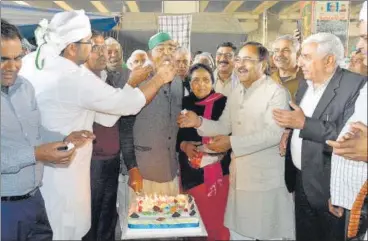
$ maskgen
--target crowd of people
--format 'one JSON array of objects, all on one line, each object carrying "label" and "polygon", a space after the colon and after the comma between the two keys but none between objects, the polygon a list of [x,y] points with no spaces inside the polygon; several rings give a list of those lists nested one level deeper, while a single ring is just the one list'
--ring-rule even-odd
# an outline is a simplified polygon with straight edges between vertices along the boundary
[{"label": "crowd of people", "polygon": [[331,33],[316,33],[301,41],[297,33],[278,37],[269,50],[258,42],[248,42],[238,47],[230,42],[219,43],[214,58],[211,53],[199,51],[193,54],[163,31],[150,37],[146,50],[134,50],[124,65],[123,48],[117,40],[91,29],[90,21],[83,10],[56,13],[50,23],[43,19],[35,32],[37,44],[36,49],[26,41],[15,26],[2,19],[1,25],[1,236],[3,241],[18,240],[115,240],[116,223],[126,221],[117,213],[119,175],[128,175],[129,195],[138,194],[176,195],[183,192],[193,196],[208,234],[208,240],[273,240],[324,241],[363,240],[368,228],[367,167],[367,1],[360,13],[360,38],[347,70],[339,66],[344,60],[344,48],[339,38]]}]

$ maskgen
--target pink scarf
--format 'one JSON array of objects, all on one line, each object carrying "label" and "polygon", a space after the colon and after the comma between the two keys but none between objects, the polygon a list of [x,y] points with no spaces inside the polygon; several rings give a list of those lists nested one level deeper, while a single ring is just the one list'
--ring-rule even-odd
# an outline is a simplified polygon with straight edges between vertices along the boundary
[{"label": "pink scarf", "polygon": [[[210,198],[210,196],[215,196],[217,192],[217,186],[222,186],[222,178],[223,176],[221,163],[217,161],[217,163],[212,164],[204,167],[204,182],[207,188],[207,194]],[[219,93],[213,93],[205,99],[201,101],[196,103],[196,105],[200,105],[205,107],[203,117],[210,120],[212,117],[212,112],[214,104],[214,102],[222,97],[223,97],[223,95]],[[202,137],[202,144],[208,144],[210,141],[210,137]]]}]

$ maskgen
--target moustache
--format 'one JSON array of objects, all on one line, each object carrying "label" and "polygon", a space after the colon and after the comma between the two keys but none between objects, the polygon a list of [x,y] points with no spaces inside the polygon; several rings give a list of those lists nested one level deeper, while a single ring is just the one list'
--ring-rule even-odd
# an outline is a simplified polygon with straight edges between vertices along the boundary
[{"label": "moustache", "polygon": [[283,62],[287,61],[287,59],[283,57],[276,57],[275,60],[278,61],[283,61]]},{"label": "moustache", "polygon": [[248,72],[248,69],[245,67],[239,67],[237,71],[240,72],[244,72],[242,71],[247,72]]}]

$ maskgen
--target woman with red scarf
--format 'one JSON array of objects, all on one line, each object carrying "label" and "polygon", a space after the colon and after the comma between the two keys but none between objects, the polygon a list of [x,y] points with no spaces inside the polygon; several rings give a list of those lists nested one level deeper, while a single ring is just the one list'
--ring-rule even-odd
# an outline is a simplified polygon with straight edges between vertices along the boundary
[{"label": "woman with red scarf", "polygon": [[[181,183],[183,191],[193,196],[197,205],[204,224],[208,234],[208,240],[229,240],[229,231],[224,225],[224,214],[227,201],[229,185],[229,177],[230,151],[226,153],[211,153],[204,147],[212,140],[208,137],[202,137],[198,135],[195,128],[181,128],[178,133],[177,142],[177,150],[179,154],[179,159],[181,175]],[[192,91],[189,96],[183,98],[183,109],[193,111],[198,115],[211,120],[218,120],[224,110],[226,103],[226,97],[218,93],[215,93],[213,89],[214,77],[212,71],[207,65],[201,64],[194,64],[189,71],[189,78]]]}]

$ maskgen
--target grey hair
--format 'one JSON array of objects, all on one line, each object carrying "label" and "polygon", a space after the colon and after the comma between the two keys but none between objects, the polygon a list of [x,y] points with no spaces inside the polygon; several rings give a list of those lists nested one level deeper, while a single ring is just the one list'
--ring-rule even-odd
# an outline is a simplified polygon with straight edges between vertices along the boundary
[{"label": "grey hair", "polygon": [[121,46],[119,42],[115,39],[111,37],[109,37],[105,39],[105,44],[107,45],[111,45],[116,44],[120,46],[121,49]]},{"label": "grey hair", "polygon": [[317,51],[317,53],[319,53],[325,56],[330,55],[331,55],[335,56],[336,60],[336,66],[337,66],[343,63],[344,57],[344,47],[340,39],[335,35],[334,34],[321,32],[322,33],[313,34],[303,41],[303,46],[306,44],[314,43],[318,44]]},{"label": "grey hair", "polygon": [[182,46],[178,47],[176,50],[176,54],[186,54],[189,58],[190,60],[191,58],[191,53],[186,47]]},{"label": "grey hair", "polygon": [[291,35],[289,34],[285,35],[283,35],[278,37],[273,43],[274,44],[279,41],[282,40],[286,40],[291,42],[296,52],[298,52],[300,49],[300,44],[298,40]]},{"label": "grey hair", "polygon": [[207,58],[208,59],[210,63],[210,66],[213,70],[215,66],[214,60],[211,54],[212,53],[206,52],[202,52],[201,54],[197,54],[194,59],[193,64],[194,64],[198,63],[200,58],[203,57]]}]

